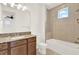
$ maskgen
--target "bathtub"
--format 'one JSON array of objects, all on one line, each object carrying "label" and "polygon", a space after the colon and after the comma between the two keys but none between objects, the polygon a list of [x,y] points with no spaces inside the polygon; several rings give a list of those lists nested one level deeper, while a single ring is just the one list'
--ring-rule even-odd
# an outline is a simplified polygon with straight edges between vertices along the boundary
[{"label": "bathtub", "polygon": [[64,55],[79,55],[79,44],[72,43],[60,40],[54,39],[50,39],[46,41],[47,47],[47,49],[51,50],[49,52],[51,51],[51,54],[53,54],[53,52],[57,54]]}]

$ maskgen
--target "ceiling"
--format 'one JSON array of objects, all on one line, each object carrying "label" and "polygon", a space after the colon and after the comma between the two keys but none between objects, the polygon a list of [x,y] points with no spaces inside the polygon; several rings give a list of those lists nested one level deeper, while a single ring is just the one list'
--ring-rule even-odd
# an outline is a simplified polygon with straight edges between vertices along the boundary
[{"label": "ceiling", "polygon": [[[40,3],[46,5],[47,9],[50,9],[55,7],[63,3]],[[29,5],[29,3],[25,4],[23,5]],[[30,5],[32,5],[31,2]],[[33,2],[33,4],[34,4],[34,3]],[[38,3],[37,2],[37,4],[38,4]]]},{"label": "ceiling", "polygon": [[46,3],[47,10],[48,9],[50,9],[55,7],[63,3]]},{"label": "ceiling", "polygon": [[[63,3],[40,3],[45,5],[47,9],[50,9],[55,7]],[[31,5],[32,6],[34,4],[25,3],[27,4],[23,3],[25,4],[21,4],[24,5],[28,6]],[[36,5],[36,4],[35,3],[35,5]]]}]

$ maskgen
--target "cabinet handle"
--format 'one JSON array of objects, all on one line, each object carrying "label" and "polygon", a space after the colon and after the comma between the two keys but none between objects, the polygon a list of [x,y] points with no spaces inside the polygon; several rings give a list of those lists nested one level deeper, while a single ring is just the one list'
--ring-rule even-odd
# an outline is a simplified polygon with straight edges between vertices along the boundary
[{"label": "cabinet handle", "polygon": [[79,19],[76,19],[77,23],[79,23]]},{"label": "cabinet handle", "polygon": [[79,40],[79,38],[76,39]]},{"label": "cabinet handle", "polygon": [[79,42],[75,41],[77,42],[75,42],[73,43],[79,44]]}]

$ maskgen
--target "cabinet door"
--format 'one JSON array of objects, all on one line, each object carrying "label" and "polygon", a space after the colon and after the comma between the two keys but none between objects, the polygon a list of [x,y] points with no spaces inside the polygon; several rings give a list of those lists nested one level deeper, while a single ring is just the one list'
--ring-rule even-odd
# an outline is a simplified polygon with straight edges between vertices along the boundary
[{"label": "cabinet door", "polygon": [[8,55],[8,51],[6,50],[2,50],[1,52],[0,50],[0,55]]},{"label": "cabinet door", "polygon": [[7,49],[8,48],[8,44],[6,43],[0,43],[0,50]]},{"label": "cabinet door", "polygon": [[32,43],[28,43],[28,55],[36,55],[36,42],[30,42]]},{"label": "cabinet door", "polygon": [[21,40],[13,41],[9,44],[11,44],[10,47],[15,47],[20,45],[27,44],[27,40],[23,39]]},{"label": "cabinet door", "polygon": [[22,45],[20,46],[19,46],[11,48],[11,55],[27,55],[27,46],[26,45]]}]

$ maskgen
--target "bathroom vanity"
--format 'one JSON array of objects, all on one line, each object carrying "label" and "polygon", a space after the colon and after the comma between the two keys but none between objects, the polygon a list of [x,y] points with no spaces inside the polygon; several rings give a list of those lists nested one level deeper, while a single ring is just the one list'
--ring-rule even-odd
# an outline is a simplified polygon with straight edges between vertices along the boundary
[{"label": "bathroom vanity", "polygon": [[[12,7],[6,5],[6,6],[2,4],[0,4],[0,16],[1,14],[0,19],[0,55],[36,55],[36,36],[31,34],[30,30],[31,32],[31,25],[30,27],[31,20],[30,11],[25,11],[17,10],[16,8],[12,8]],[[9,3],[8,5],[10,5]],[[18,5],[17,3],[16,5]]]},{"label": "bathroom vanity", "polygon": [[23,36],[10,37],[8,37],[0,39],[0,55],[36,55],[36,36],[32,35],[21,35]]}]

